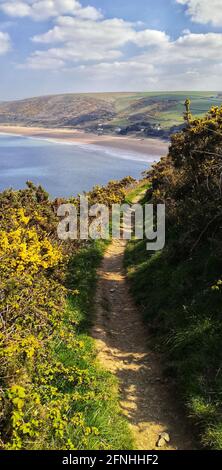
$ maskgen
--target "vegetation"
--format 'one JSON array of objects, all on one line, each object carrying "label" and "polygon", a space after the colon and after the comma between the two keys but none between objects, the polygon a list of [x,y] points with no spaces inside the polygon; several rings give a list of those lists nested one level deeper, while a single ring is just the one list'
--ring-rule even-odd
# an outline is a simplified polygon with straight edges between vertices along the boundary
[{"label": "vegetation", "polygon": [[[36,188],[32,183],[28,183],[28,188],[21,191],[7,190],[0,195],[1,218],[0,223],[0,247],[1,267],[0,296],[0,321],[1,325],[0,338],[0,423],[1,439],[0,444],[2,449],[99,449],[132,448],[132,439],[125,421],[120,412],[118,404],[118,385],[110,374],[100,368],[96,361],[95,344],[88,334],[88,330],[93,312],[93,298],[96,280],[96,269],[103,253],[104,245],[99,241],[60,243],[55,236],[58,221],[54,211],[60,201],[49,201],[47,195],[41,187]],[[125,195],[124,186],[130,185],[131,179],[126,179],[120,183],[114,182],[110,183],[107,188],[95,188],[89,196],[92,203],[101,192],[110,203],[122,200]]]},{"label": "vegetation", "polygon": [[142,196],[150,186],[150,182],[148,180],[144,179],[143,178],[140,182],[135,185],[135,187],[128,192],[127,193],[125,198],[125,202],[129,204],[133,204],[134,200],[138,198],[140,195],[140,201],[142,197]]},{"label": "vegetation", "polygon": [[146,174],[151,182],[144,201],[156,203],[165,202],[167,218],[166,247],[160,252],[153,254],[147,253],[145,242],[136,240],[128,245],[126,256],[126,262],[134,296],[144,312],[144,316],[153,334],[154,342],[164,353],[164,358],[167,362],[166,367],[166,374],[175,376],[189,414],[199,426],[202,443],[215,449],[222,449],[222,324],[221,320],[222,308],[221,270],[222,252],[221,244],[222,198],[221,164],[222,160],[222,108],[212,107],[203,119],[193,119],[191,115],[183,132],[173,135],[168,156],[153,166],[152,170]]},{"label": "vegetation", "polygon": [[[104,248],[104,243],[91,241],[59,242],[55,236],[57,223],[56,210],[63,200],[50,201],[45,191],[29,182],[27,189],[20,191],[5,190],[0,196],[0,246],[1,268],[0,293],[0,342],[0,424],[2,449],[130,449],[133,445],[131,435],[118,407],[118,385],[110,374],[100,368],[96,361],[95,345],[88,333],[93,314],[93,296],[95,289],[96,273]],[[188,414],[198,425],[203,445],[222,450],[222,324],[221,320],[222,290],[221,263],[222,259],[221,236],[222,212],[222,108],[214,107],[202,118],[193,118],[187,101],[186,125],[182,131],[172,136],[169,154],[149,170],[138,188],[133,189],[134,179],[126,178],[120,182],[111,182],[105,187],[95,187],[89,194],[89,203],[120,203],[124,200],[131,203],[137,194],[146,190],[144,202],[166,203],[167,242],[162,252],[151,254],[147,252],[145,240],[129,242],[125,260],[135,298],[142,310],[154,339],[153,344],[165,353],[165,373],[175,378]],[[71,201],[78,207],[78,196]],[[126,194],[130,186],[132,194]]]},{"label": "vegetation", "polygon": [[[6,124],[32,126],[49,127],[80,128],[93,131],[97,130],[99,125],[103,127],[105,132],[112,132],[120,126],[126,133],[133,132],[139,132],[142,128],[146,130],[144,136],[156,135],[168,137],[169,132],[172,127],[183,125],[182,113],[185,99],[189,96],[192,101],[191,111],[197,116],[203,116],[213,103],[218,104],[221,102],[221,95],[215,92],[189,92],[183,92],[106,93],[80,94],[69,94],[46,96],[11,102],[0,103],[0,123]],[[155,124],[163,129],[155,132],[151,127]]]}]

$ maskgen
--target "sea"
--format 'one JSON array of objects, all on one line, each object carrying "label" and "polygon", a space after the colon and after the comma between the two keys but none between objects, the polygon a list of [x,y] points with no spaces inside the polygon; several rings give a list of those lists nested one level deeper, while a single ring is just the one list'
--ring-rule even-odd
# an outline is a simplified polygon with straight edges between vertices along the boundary
[{"label": "sea", "polygon": [[148,169],[157,158],[150,154],[144,154],[131,151],[102,147],[94,145],[58,142],[54,140],[48,140],[41,138],[25,137],[16,135],[0,134],[0,191],[10,188],[17,189],[22,189],[26,187],[26,181],[31,181],[37,185],[42,185],[49,194],[51,198],[58,197],[66,197],[75,196],[91,189],[96,185],[105,185],[111,180],[118,180],[129,175],[137,179],[140,177],[142,172]]}]

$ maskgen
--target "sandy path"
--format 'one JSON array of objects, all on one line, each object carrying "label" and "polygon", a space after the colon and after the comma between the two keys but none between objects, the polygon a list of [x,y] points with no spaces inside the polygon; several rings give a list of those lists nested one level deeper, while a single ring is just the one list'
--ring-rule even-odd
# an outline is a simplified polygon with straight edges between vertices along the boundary
[{"label": "sandy path", "polygon": [[126,242],[121,240],[113,240],[106,252],[99,273],[99,278],[96,296],[96,308],[97,314],[92,334],[96,341],[98,353],[98,358],[102,366],[116,375],[120,384],[121,407],[131,426],[137,449],[142,450],[147,449],[152,450],[157,449],[156,444],[160,433],[166,431],[170,434],[171,442],[162,449],[177,450],[183,450],[194,449],[194,445],[186,422],[175,400],[175,390],[162,375],[160,363],[158,355],[149,349],[149,334],[141,318],[140,313],[135,306],[130,294],[126,277],[123,268],[123,259]]}]

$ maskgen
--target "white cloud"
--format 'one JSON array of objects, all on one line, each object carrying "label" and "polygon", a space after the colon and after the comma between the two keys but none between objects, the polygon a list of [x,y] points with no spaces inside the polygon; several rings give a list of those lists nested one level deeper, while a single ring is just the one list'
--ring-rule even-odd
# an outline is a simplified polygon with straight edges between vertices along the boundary
[{"label": "white cloud", "polygon": [[4,55],[5,54],[9,51],[11,47],[11,43],[9,34],[5,32],[1,32],[0,30],[0,55]]},{"label": "white cloud", "polygon": [[33,42],[46,44],[63,42],[68,41],[93,41],[89,44],[109,44],[109,47],[115,48],[120,47],[129,42],[131,42],[141,47],[157,45],[162,45],[169,41],[169,37],[162,31],[146,29],[141,31],[136,31],[135,24],[117,18],[101,20],[96,22],[92,20],[83,21],[79,18],[75,18],[67,16],[61,16],[56,19],[56,24],[52,29],[45,33],[40,35],[37,35],[32,38]]},{"label": "white cloud", "polygon": [[[38,64],[40,55],[45,63],[47,55],[49,59],[60,56],[63,61],[73,62],[102,61],[108,61],[120,58],[123,54],[123,47],[128,43],[134,44],[140,48],[160,48],[168,44],[169,38],[164,32],[153,30],[136,31],[136,25],[117,18],[103,20],[99,21],[85,20],[66,16],[58,18],[54,27],[45,33],[32,38],[33,42],[44,45],[48,44],[54,46],[45,51],[38,51]],[[32,67],[35,66],[35,60],[36,54],[33,54],[28,61],[28,65]]]},{"label": "white cloud", "polygon": [[[59,57],[61,67],[65,65],[71,66],[73,62],[83,64],[89,62],[102,62],[106,63],[124,57],[123,51],[126,44],[136,45],[138,48],[138,53],[133,60],[139,62],[141,55],[140,48],[146,56],[147,64],[152,64],[156,66],[160,64],[174,64],[176,68],[178,64],[183,63],[191,67],[195,63],[198,65],[205,61],[209,63],[212,62],[222,60],[222,34],[217,33],[193,34],[187,29],[177,40],[172,40],[163,31],[145,29],[137,31],[137,25],[125,21],[121,19],[103,19],[99,21],[85,20],[66,16],[62,16],[56,19],[56,23],[54,27],[43,34],[32,37],[33,42],[44,46],[49,45],[50,47],[44,50],[38,50],[28,59],[27,66],[36,68],[41,61],[41,58],[45,65],[48,59],[48,68],[52,68],[54,64],[57,67],[57,61]],[[127,59],[123,59],[123,63],[128,63]]]},{"label": "white cloud", "polygon": [[191,18],[193,22],[204,24],[211,23],[215,26],[222,26],[222,0],[176,0],[177,3],[187,6],[187,13]]},{"label": "white cloud", "polygon": [[[222,33],[193,34],[186,30],[177,40],[172,40],[164,32],[153,30],[137,31],[135,25],[119,20],[103,20],[98,22],[84,21],[84,26],[80,19],[59,17],[54,28],[42,35],[33,38],[34,42],[41,44],[44,48],[48,44],[48,49],[38,50],[29,57],[25,66],[32,69],[41,69],[46,68],[62,72],[65,77],[73,74],[73,83],[78,82],[84,91],[90,90],[95,91],[109,90],[113,91],[149,89],[157,90],[200,89],[220,89],[220,71],[222,67]],[[136,45],[138,49],[134,55],[127,58],[123,52],[123,48],[127,43]],[[209,81],[209,69],[211,74]]]},{"label": "white cloud", "polygon": [[28,59],[26,64],[19,65],[18,68],[27,68],[27,67],[34,70],[58,70],[62,68],[65,64],[64,60],[60,57],[49,53],[45,54],[40,51],[37,51],[31,55]]},{"label": "white cloud", "polygon": [[149,30],[147,29],[142,31],[136,32],[134,38],[133,42],[139,46],[140,47],[144,47],[148,46],[148,47],[152,46],[156,46],[161,47],[167,44],[168,44],[170,38],[166,34],[166,33],[161,31],[155,30]]},{"label": "white cloud", "polygon": [[22,17],[29,16],[29,15],[31,11],[31,7],[27,4],[23,2],[17,1],[13,1],[11,2],[7,2],[0,5],[0,9],[6,14],[13,17],[13,16]]},{"label": "white cloud", "polygon": [[73,49],[73,44],[67,43],[64,47],[58,48],[51,48],[46,51],[35,51],[27,60],[23,67],[26,67],[34,69],[43,69],[41,68],[57,70],[66,66],[71,63],[77,63],[83,61],[83,53],[84,55],[84,61],[87,62],[87,61],[100,62],[104,60],[104,56],[105,54],[108,60],[113,60],[119,58],[122,54],[118,51],[110,49],[105,52],[103,49],[98,49],[91,51],[86,47],[82,47],[79,49]]},{"label": "white cloud", "polygon": [[[119,18],[104,19],[98,10],[90,6],[84,7],[76,0],[0,0],[1,7],[9,16],[28,17],[37,20],[53,19],[53,26],[42,34],[35,35],[32,39],[32,43],[35,49],[20,67],[24,69],[57,71],[56,76],[61,76],[61,84],[65,83],[67,77],[86,91],[155,89],[153,90],[174,89],[220,89],[220,79],[222,68],[222,34],[216,33],[193,34],[187,29],[182,32],[180,38],[172,39],[163,31],[146,29],[143,23],[132,23]],[[220,21],[219,12],[216,16],[212,3],[218,7],[219,2],[212,0],[207,2],[198,0],[175,0],[181,4],[187,6],[187,11],[194,21],[206,22],[210,21],[215,24]],[[0,53],[6,52],[10,46],[10,37],[0,32]]]},{"label": "white cloud", "polygon": [[178,52],[187,60],[194,59],[197,63],[203,60],[207,60],[208,64],[212,60],[216,62],[222,59],[222,34],[218,33],[194,34],[190,33],[177,39],[174,44],[174,50]]},{"label": "white cloud", "polygon": [[76,14],[77,17],[85,19],[97,20],[102,18],[103,16],[101,12],[95,8],[91,6],[88,6],[84,8],[81,7],[77,9],[75,14]]},{"label": "white cloud", "polygon": [[116,61],[112,63],[106,62],[90,66],[81,66],[70,70],[68,74],[73,74],[75,80],[86,85],[85,91],[88,91],[87,88],[99,91],[113,91],[126,90],[130,91],[139,90],[147,88],[151,88],[155,89],[158,79],[155,69],[152,64],[148,64],[142,61],[138,61],[137,58],[127,61]]},{"label": "white cloud", "polygon": [[9,16],[14,17],[30,17],[36,20],[46,20],[49,18],[56,17],[60,15],[67,14],[76,16],[80,18],[86,19],[99,20],[102,16],[101,12],[95,8],[91,6],[83,8],[78,0],[6,0],[8,1],[1,0],[0,8],[3,12]]},{"label": "white cloud", "polygon": [[33,41],[36,42],[46,44],[73,41],[73,45],[77,48],[83,43],[87,45],[91,49],[95,46],[102,46],[106,48],[114,48],[122,46],[134,38],[135,32],[132,24],[120,19],[109,19],[96,22],[91,20],[82,20],[78,18],[69,17],[59,17],[56,21],[56,25],[50,30],[44,34],[33,37]]},{"label": "white cloud", "polygon": [[[128,60],[120,61],[116,61],[112,63],[104,62],[98,64],[75,67],[65,70],[62,76],[72,84],[72,88],[85,92],[90,91],[135,91],[150,90],[154,91],[175,90],[202,90],[213,89],[219,89],[220,78],[218,76],[218,67],[212,67],[212,81],[209,83],[208,68],[206,62],[195,68],[195,65],[173,62],[169,64],[164,56],[161,56],[159,61],[155,58],[155,63],[150,63],[150,56],[146,53]],[[222,71],[222,62],[220,69]]]}]

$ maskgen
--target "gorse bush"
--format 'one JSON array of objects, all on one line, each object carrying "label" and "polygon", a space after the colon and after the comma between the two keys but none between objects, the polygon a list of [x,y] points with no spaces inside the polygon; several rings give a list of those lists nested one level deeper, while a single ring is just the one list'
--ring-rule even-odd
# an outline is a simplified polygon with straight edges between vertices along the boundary
[{"label": "gorse bush", "polygon": [[146,196],[146,202],[165,202],[167,219],[166,246],[162,252],[151,255],[145,251],[145,242],[132,242],[128,247],[126,258],[135,298],[143,308],[144,316],[162,351],[167,362],[166,373],[177,377],[183,399],[189,414],[198,423],[202,442],[216,449],[222,449],[222,345],[222,291],[221,287],[222,237],[221,229],[222,219],[222,181],[221,177],[222,159],[222,109],[213,107],[203,119],[192,119],[181,133],[173,135],[168,156],[155,165],[147,174],[151,184]]},{"label": "gorse bush", "polygon": [[187,253],[193,251],[199,243],[210,239],[211,234],[213,234],[212,241],[216,243],[217,236],[213,236],[220,231],[222,202],[222,190],[221,167],[222,161],[222,109],[213,107],[203,119],[195,119],[180,133],[173,135],[168,156],[160,161],[148,174],[152,181],[152,186],[148,196],[155,201],[165,201],[167,206],[167,214],[169,227],[174,227],[174,232],[177,239],[177,254],[181,250]]},{"label": "gorse bush", "polygon": [[[0,340],[0,415],[1,449],[106,449],[115,448],[119,445],[126,449],[132,445],[130,434],[118,408],[118,392],[117,386],[111,375],[100,369],[96,362],[94,345],[84,326],[89,323],[93,308],[92,299],[95,289],[96,271],[103,252],[102,244],[93,242],[62,244],[56,238],[56,225],[58,221],[55,214],[55,201],[49,201],[47,195],[41,187],[36,188],[32,183],[28,183],[28,188],[21,191],[8,190],[0,195],[1,216],[0,221],[0,250],[1,266],[0,289],[0,321],[1,325]],[[113,201],[115,201],[118,184],[114,184]],[[108,192],[109,201],[113,200],[110,186]],[[120,183],[120,193],[124,192],[122,183]]]},{"label": "gorse bush", "polygon": [[[21,448],[25,438],[30,440],[44,430],[44,413],[53,429],[53,409],[44,409],[44,396],[40,393],[43,375],[53,374],[62,367],[51,362],[49,345],[55,334],[57,338],[59,332],[58,328],[64,306],[65,289],[52,278],[52,272],[62,259],[62,251],[47,238],[47,234],[42,230],[39,234],[35,228],[36,220],[26,215],[23,209],[10,209],[10,227],[0,232],[1,279],[0,283],[1,297],[2,330],[1,335],[2,344],[1,355],[1,376],[7,386],[2,395],[3,415],[8,425],[4,438],[10,437],[5,448]],[[44,394],[50,393],[49,385],[45,379]]]}]

